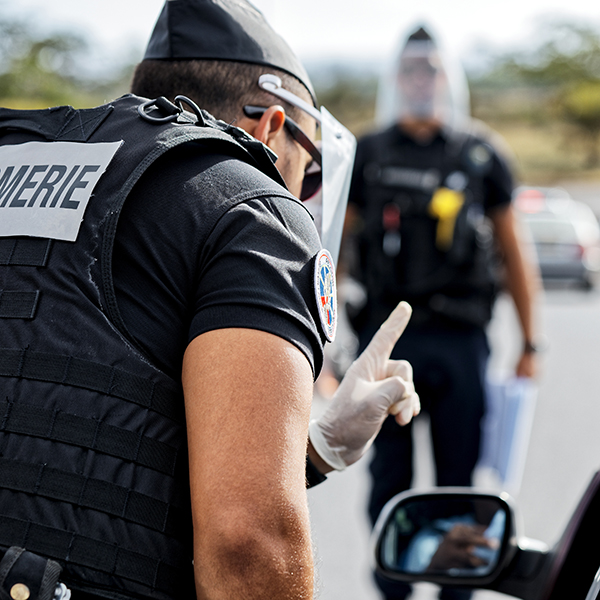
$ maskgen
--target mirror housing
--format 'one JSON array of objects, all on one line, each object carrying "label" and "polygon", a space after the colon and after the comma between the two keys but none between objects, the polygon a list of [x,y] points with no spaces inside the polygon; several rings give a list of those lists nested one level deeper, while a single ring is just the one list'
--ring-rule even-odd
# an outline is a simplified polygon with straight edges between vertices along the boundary
[{"label": "mirror housing", "polygon": [[494,494],[475,491],[471,488],[450,488],[446,487],[425,492],[408,491],[398,495],[387,503],[377,521],[373,535],[376,572],[386,578],[401,582],[426,581],[441,585],[484,587],[499,579],[518,552],[516,520],[511,498],[506,494]]}]

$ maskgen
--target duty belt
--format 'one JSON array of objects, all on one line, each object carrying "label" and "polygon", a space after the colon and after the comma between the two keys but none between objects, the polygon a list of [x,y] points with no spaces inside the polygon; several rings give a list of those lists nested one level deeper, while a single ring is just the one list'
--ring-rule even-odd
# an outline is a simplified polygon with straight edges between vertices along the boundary
[{"label": "duty belt", "polygon": [[71,591],[63,584],[58,581],[63,568],[55,561],[47,559],[18,547],[12,546],[5,552],[0,561],[0,600],[70,600]]}]

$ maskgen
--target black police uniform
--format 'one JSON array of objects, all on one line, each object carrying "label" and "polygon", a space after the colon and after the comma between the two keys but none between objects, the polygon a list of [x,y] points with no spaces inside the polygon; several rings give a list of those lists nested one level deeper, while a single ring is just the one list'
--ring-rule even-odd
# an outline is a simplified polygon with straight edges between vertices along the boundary
[{"label": "black police uniform", "polygon": [[[350,201],[360,216],[357,235],[357,277],[366,286],[367,304],[354,320],[362,350],[394,306],[403,299],[413,305],[413,317],[391,356],[409,360],[413,366],[415,387],[430,418],[438,485],[470,485],[472,472],[478,457],[481,419],[484,409],[484,376],[489,351],[484,329],[490,318],[497,282],[492,232],[484,217],[491,211],[509,205],[513,181],[508,166],[484,137],[473,131],[454,132],[442,131],[428,144],[422,145],[406,135],[396,126],[368,136],[359,141],[350,196]],[[392,418],[388,418],[374,444],[375,452],[370,468],[373,484],[368,511],[373,523],[386,502],[396,494],[410,487],[412,478],[412,451],[411,426],[399,427]],[[408,586],[389,586],[379,583],[388,598],[405,598]],[[453,591],[443,590],[449,599]]]},{"label": "black police uniform", "polygon": [[[213,119],[206,113],[178,115],[166,101],[138,112],[142,99],[129,95],[101,108],[78,111],[65,107],[43,111],[0,111],[0,145],[14,147],[33,140],[54,148],[65,142],[71,155],[85,145],[122,142],[89,200],[76,240],[4,235],[0,239],[0,411],[0,551],[14,545],[59,562],[64,570],[61,578],[80,598],[89,594],[117,600],[145,597],[161,600],[195,597],[192,561],[191,519],[184,416],[180,376],[184,349],[195,336],[217,328],[244,327],[271,332],[293,343],[306,355],[316,374],[322,366],[322,339],[313,287],[312,259],[320,248],[318,234],[306,209],[283,188],[270,151],[248,135]],[[76,207],[74,191],[87,186],[80,162],[68,173],[57,149],[56,164],[10,165],[10,157],[0,167],[0,220],[11,211],[37,210],[38,217]],[[177,122],[150,121],[148,115],[161,118],[166,114]],[[98,165],[86,165],[89,174]]]}]

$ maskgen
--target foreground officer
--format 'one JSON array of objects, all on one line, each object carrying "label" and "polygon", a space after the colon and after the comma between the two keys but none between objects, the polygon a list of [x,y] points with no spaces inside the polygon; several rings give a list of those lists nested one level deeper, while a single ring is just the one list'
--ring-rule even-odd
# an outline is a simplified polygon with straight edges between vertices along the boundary
[{"label": "foreground officer", "polygon": [[[415,386],[430,417],[437,485],[470,485],[480,446],[480,422],[484,409],[484,378],[489,351],[484,328],[490,320],[498,278],[494,242],[500,251],[506,277],[506,285],[515,303],[523,336],[523,351],[515,371],[518,376],[534,376],[536,368],[533,341],[533,298],[535,281],[518,240],[511,200],[513,181],[509,166],[486,131],[468,118],[468,89],[456,65],[452,65],[426,30],[421,27],[406,39],[378,99],[381,122],[387,127],[359,141],[349,205],[360,223],[358,276],[367,289],[367,305],[355,321],[363,349],[391,308],[404,299],[414,307],[412,320],[391,356],[408,359],[413,366]],[[412,478],[412,432],[388,419],[375,442],[376,453],[370,466],[373,485],[368,509],[373,523],[387,500],[410,487]],[[386,598],[397,600],[408,596],[409,586],[380,583]],[[443,589],[442,598],[465,598],[471,594]]]},{"label": "foreground officer", "polygon": [[[321,174],[324,188],[328,179],[341,179],[339,171],[352,165],[354,139],[347,163],[336,170],[312,173],[316,162],[321,166],[321,153],[305,140],[298,122],[307,129],[324,118],[314,107],[315,98],[311,83],[303,67],[277,36],[269,28],[259,28],[245,15],[233,25],[229,22],[216,26],[215,4],[202,2],[166,3],[148,44],[144,59],[135,69],[131,91],[140,96],[151,97],[164,96],[172,100],[182,93],[223,121],[234,124],[269,145],[270,121],[275,114],[286,131],[294,151],[308,150],[313,159],[306,169],[310,173],[297,188],[299,196],[315,215],[316,224],[320,223],[320,215],[325,209],[335,216],[328,230],[321,227],[322,242],[336,256],[341,232],[347,188],[325,195],[326,207],[318,205],[324,198],[319,187]],[[344,401],[347,382],[336,395],[327,415],[338,414],[333,423],[325,417],[311,424],[308,454],[307,474],[311,483],[323,481],[323,474],[335,469],[342,470],[360,458],[368,448],[382,421],[390,401],[384,390],[370,395],[372,412]],[[244,44],[243,34],[224,47],[222,41],[233,32],[253,25],[252,37],[269,39],[258,48]],[[378,364],[384,353],[387,360],[390,348],[373,358],[367,378],[378,380],[387,378]],[[397,417],[403,425],[410,420],[418,400],[415,394],[412,401],[403,404],[405,414]],[[289,151],[275,163],[282,170],[289,162]],[[405,378],[412,379],[404,364],[397,367],[397,373]],[[272,86],[273,74],[283,83],[280,87]],[[323,122],[323,143],[328,144],[325,127]],[[390,331],[392,335],[400,336],[401,330]],[[363,364],[369,363],[369,356],[363,356]],[[328,160],[333,163],[331,152]]]},{"label": "foreground officer", "polygon": [[[76,597],[149,598],[309,598],[313,579],[304,475],[307,431],[313,379],[321,367],[323,345],[335,320],[333,267],[306,208],[283,187],[300,194],[315,128],[315,118],[298,113],[296,130],[281,106],[264,105],[258,76],[249,89],[229,80],[226,94],[247,109],[261,143],[240,130],[216,121],[189,101],[145,100],[131,95],[99,108],[76,111],[68,107],[28,112],[0,110],[0,316],[3,334],[0,361],[2,456],[0,463],[0,549],[23,547],[29,552],[6,551],[0,566],[1,595],[51,600],[59,570]],[[313,104],[308,78],[292,53],[251,6],[243,2],[170,2],[167,7],[205,7],[209,30],[220,31],[238,46],[238,60],[269,57],[260,64],[290,82],[272,90],[301,106]],[[405,305],[399,308],[368,364],[356,363],[347,400],[356,383],[382,397],[374,426],[394,403],[404,423],[418,410],[407,367],[381,359],[409,319]],[[339,415],[331,413],[314,426],[320,456],[339,468],[356,460],[375,432],[369,430],[361,447],[347,431],[342,444],[330,431]]]}]

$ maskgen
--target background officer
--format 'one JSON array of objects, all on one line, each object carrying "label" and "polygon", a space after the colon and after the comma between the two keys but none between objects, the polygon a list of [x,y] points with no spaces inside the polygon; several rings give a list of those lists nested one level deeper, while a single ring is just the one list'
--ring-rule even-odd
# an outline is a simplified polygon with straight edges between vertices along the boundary
[{"label": "background officer", "polygon": [[[391,307],[403,299],[414,307],[412,320],[391,356],[405,358],[413,365],[415,386],[429,415],[438,485],[469,485],[479,452],[481,419],[484,411],[484,379],[489,351],[484,328],[490,320],[497,284],[499,262],[493,250],[498,249],[506,287],[514,299],[523,336],[523,350],[516,367],[516,375],[531,377],[536,371],[533,342],[533,303],[535,279],[519,242],[511,200],[513,181],[508,164],[488,131],[468,118],[468,92],[464,75],[446,57],[422,26],[408,37],[378,95],[378,117],[388,127],[359,140],[350,197],[350,212],[357,223],[358,257],[357,277],[366,287],[366,305],[354,320],[363,349]],[[375,442],[375,453],[370,469],[373,484],[368,512],[374,523],[385,502],[412,484],[412,444],[410,427],[400,428],[388,418]],[[405,598],[409,591],[408,586],[379,583],[387,599]],[[440,597],[468,597],[468,593],[447,590]]]},{"label": "background officer", "polygon": [[[164,100],[149,101],[130,95],[102,107],[76,111],[67,106],[43,111],[0,111],[0,168],[7,186],[3,188],[0,278],[3,341],[0,356],[2,459],[0,463],[0,549],[18,545],[62,564],[64,580],[78,597],[131,598],[270,598],[311,597],[313,578],[304,473],[312,384],[321,367],[323,342],[328,336],[314,283],[325,256],[309,212],[285,188],[300,196],[316,127],[311,85],[296,57],[250,4],[238,1],[168,0],[154,36],[169,38],[165,22],[187,22],[195,10],[209,39],[222,41],[223,62],[230,66],[232,46],[239,62],[251,60],[286,81],[266,94],[253,71],[250,82],[226,78],[226,98],[236,107],[259,107],[248,118],[256,139],[188,103],[193,115]],[[378,368],[355,367],[351,380],[374,393],[377,425],[394,404],[403,423],[419,409],[407,365],[387,362],[391,339],[399,335],[411,312],[401,304],[374,354]],[[334,444],[333,466],[351,464],[364,450],[349,443],[357,437],[345,435],[342,444],[320,426],[320,457],[327,459],[329,442]],[[2,558],[0,585],[12,585],[14,564],[27,573],[12,551]],[[291,125],[283,107],[272,103],[279,93],[300,110]],[[48,600],[53,590],[42,582],[39,599]]]}]

